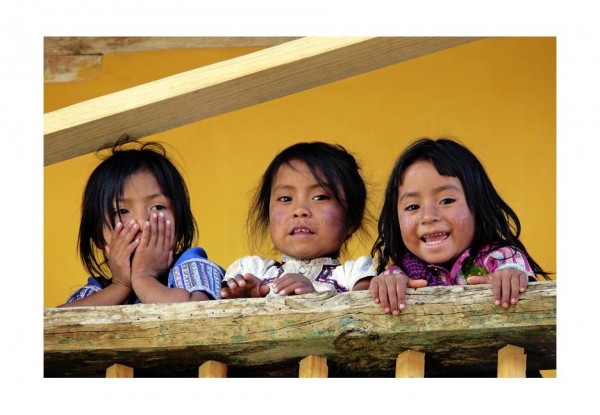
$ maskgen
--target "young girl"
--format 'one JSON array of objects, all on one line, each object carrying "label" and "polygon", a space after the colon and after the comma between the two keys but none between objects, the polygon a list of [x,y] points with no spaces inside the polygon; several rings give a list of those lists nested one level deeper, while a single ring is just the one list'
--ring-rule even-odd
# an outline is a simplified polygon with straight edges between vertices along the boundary
[{"label": "young girl", "polygon": [[369,278],[376,275],[373,258],[364,257],[341,264],[338,258],[342,248],[353,234],[361,228],[366,204],[366,189],[354,157],[342,147],[319,142],[295,144],[279,153],[268,167],[262,178],[249,215],[250,237],[255,242],[262,241],[267,231],[276,250],[281,253],[281,260],[265,259],[258,256],[248,256],[238,259],[228,268],[221,293],[224,298],[296,295],[316,291],[335,290],[339,292],[368,288]]},{"label": "young girl", "polygon": [[70,296],[65,306],[93,306],[138,303],[180,302],[194,300],[220,299],[220,288],[224,269],[208,260],[203,248],[191,248],[196,235],[196,225],[190,207],[188,192],[182,176],[167,157],[164,148],[156,143],[137,144],[139,148],[126,149],[117,143],[109,156],[92,172],[84,191],[78,244],[80,257],[90,276],[87,284]]},{"label": "young girl", "polygon": [[[494,303],[505,308],[517,303],[519,294],[526,290],[528,280],[536,281],[536,273],[546,278],[548,274],[535,262],[519,239],[521,229],[518,217],[497,193],[479,160],[465,147],[449,139],[420,139],[407,148],[399,157],[389,179],[378,227],[379,234],[371,253],[378,258],[378,276],[371,280],[370,289],[375,301],[381,303],[385,312],[397,315],[405,306],[406,287],[416,288],[428,285],[457,285],[491,283]],[[382,274],[389,262],[394,264]]]}]

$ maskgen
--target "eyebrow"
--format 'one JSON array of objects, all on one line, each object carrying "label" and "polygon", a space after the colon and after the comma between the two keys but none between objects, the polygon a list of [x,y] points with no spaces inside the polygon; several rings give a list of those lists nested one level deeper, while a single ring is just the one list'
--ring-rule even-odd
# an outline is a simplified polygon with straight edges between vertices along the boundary
[{"label": "eyebrow", "polygon": [[[152,200],[157,198],[166,197],[168,197],[163,193],[154,193],[156,194],[152,194],[144,198],[146,200]],[[122,203],[127,202],[134,198],[123,198],[122,197],[115,199],[120,203]]]},{"label": "eyebrow", "polygon": [[[434,193],[438,193],[447,190],[451,190],[460,191],[460,189],[456,186],[452,184],[446,184],[448,185],[443,185],[435,188],[433,189]],[[419,195],[419,192],[404,192],[399,198],[400,201],[407,198],[411,197],[415,197]]]},{"label": "eyebrow", "polygon": [[[281,184],[272,188],[271,191],[272,193],[278,190],[282,190],[286,191],[295,190],[296,186],[289,184]],[[324,187],[317,183],[314,184],[309,186],[309,190],[320,188],[324,190],[326,190]]]}]

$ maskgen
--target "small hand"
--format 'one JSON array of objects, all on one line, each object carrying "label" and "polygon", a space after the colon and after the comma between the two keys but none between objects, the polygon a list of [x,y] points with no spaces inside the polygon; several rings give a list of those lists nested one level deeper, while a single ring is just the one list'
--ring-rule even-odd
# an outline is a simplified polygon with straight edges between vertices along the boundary
[{"label": "small hand", "polygon": [[173,261],[173,232],[171,220],[166,219],[163,212],[151,214],[150,220],[145,222],[140,241],[133,258],[132,267],[132,278],[143,277],[149,277],[157,278],[169,269]]},{"label": "small hand", "polygon": [[105,254],[112,277],[113,283],[120,284],[131,289],[131,263],[130,259],[132,254],[140,243],[139,238],[135,238],[138,231],[138,223],[132,220],[124,226],[122,222],[117,222],[111,234],[110,241],[108,241],[104,247]]},{"label": "small hand", "polygon": [[309,279],[303,275],[298,273],[288,273],[277,279],[272,282],[274,292],[282,296],[289,295],[297,295],[309,293],[315,291],[314,287]]},{"label": "small hand", "polygon": [[221,290],[221,294],[223,298],[230,299],[234,298],[263,297],[269,293],[270,289],[268,285],[264,284],[262,280],[251,274],[245,274],[243,275],[239,274],[231,278],[226,281],[227,287],[223,287]]},{"label": "small hand", "polygon": [[419,288],[427,286],[427,280],[414,280],[410,279],[403,273],[392,273],[387,271],[377,276],[372,278],[369,288],[373,298],[376,303],[381,303],[386,314],[399,315],[401,311],[405,308],[405,296],[407,288]]},{"label": "small hand", "polygon": [[516,305],[518,302],[519,294],[526,291],[528,280],[527,275],[522,271],[512,268],[505,268],[484,276],[472,276],[467,278],[467,283],[472,285],[477,284],[492,284],[493,301],[496,305],[500,305],[505,309],[509,307],[509,304]]}]

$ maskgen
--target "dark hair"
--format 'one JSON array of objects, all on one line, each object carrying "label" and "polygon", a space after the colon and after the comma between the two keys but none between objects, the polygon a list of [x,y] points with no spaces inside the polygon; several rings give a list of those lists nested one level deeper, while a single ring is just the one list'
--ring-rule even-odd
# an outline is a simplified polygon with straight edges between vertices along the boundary
[{"label": "dark hair", "polygon": [[382,272],[389,262],[400,264],[401,257],[409,251],[402,240],[397,214],[398,188],[401,184],[402,176],[406,169],[418,160],[429,160],[440,175],[456,177],[460,180],[464,190],[467,204],[474,217],[475,231],[471,249],[472,254],[478,253],[485,245],[514,246],[526,255],[534,272],[546,278],[548,274],[535,262],[519,239],[521,228],[520,222],[516,214],[496,191],[483,166],[474,154],[464,146],[451,139],[442,138],[435,140],[428,138],[421,138],[409,146],[398,158],[388,181],[384,200],[378,224],[378,237],[370,253],[378,258],[378,273]]},{"label": "dark hair", "polygon": [[[355,159],[343,146],[320,142],[303,142],[290,146],[279,153],[269,165],[263,175],[253,198],[248,218],[248,234],[253,249],[257,248],[265,238],[269,225],[269,207],[273,180],[280,167],[294,160],[305,162],[319,185],[330,190],[335,198],[344,208],[347,228],[355,232],[362,229],[362,225],[365,212],[367,193],[365,184],[359,172],[360,168]],[[344,244],[348,241],[349,236]]]},{"label": "dark hair", "polygon": [[78,242],[79,254],[85,268],[91,275],[108,278],[108,269],[103,250],[105,242],[103,234],[104,225],[114,229],[115,221],[113,216],[114,204],[122,195],[125,182],[133,174],[140,171],[147,171],[154,175],[163,192],[171,201],[174,209],[176,240],[174,259],[192,246],[196,236],[196,224],[191,210],[188,192],[183,178],[175,166],[166,156],[166,152],[163,146],[157,143],[135,143],[139,148],[125,148],[118,142],[111,150],[111,154],[96,167],[90,176],[84,191]]}]

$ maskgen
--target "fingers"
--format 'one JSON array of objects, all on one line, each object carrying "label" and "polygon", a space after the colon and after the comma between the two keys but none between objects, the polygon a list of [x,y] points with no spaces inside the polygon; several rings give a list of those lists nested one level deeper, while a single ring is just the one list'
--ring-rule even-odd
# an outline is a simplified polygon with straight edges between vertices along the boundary
[{"label": "fingers", "polygon": [[523,271],[512,269],[502,269],[491,274],[487,277],[491,280],[494,305],[501,306],[506,309],[511,305],[517,305],[520,293],[525,291],[527,286],[527,276]]},{"label": "fingers", "polygon": [[420,280],[415,280],[409,279],[408,282],[408,288],[422,288],[427,286],[427,280],[419,279]]},{"label": "fingers", "polygon": [[270,291],[269,286],[265,289],[260,286],[262,284],[262,280],[251,274],[238,274],[226,280],[227,287],[223,287],[221,290],[221,295],[225,298],[243,298],[259,296],[264,296]]},{"label": "fingers", "polygon": [[369,287],[372,296],[375,302],[381,304],[385,314],[399,315],[406,306],[406,291],[407,287],[416,288],[420,288],[427,285],[426,280],[410,280],[405,274],[388,274],[384,273],[373,278]]},{"label": "fingers", "polygon": [[126,225],[120,222],[116,223],[115,227],[111,235],[111,240],[105,246],[105,252],[108,259],[117,260],[124,254],[128,259],[139,243],[139,239],[134,239],[138,231],[138,223],[132,220]]},{"label": "fingers", "polygon": [[484,284],[490,284],[492,279],[487,276],[471,276],[467,278],[467,282],[469,285]]},{"label": "fingers", "polygon": [[300,274],[290,273],[292,274],[287,274],[279,278],[272,283],[274,293],[281,295],[286,295],[303,294],[315,291],[314,287],[309,279],[304,276]]},{"label": "fingers", "polygon": [[270,291],[270,287],[266,284],[261,284],[259,287],[259,295],[263,297],[267,295]]},{"label": "fingers", "polygon": [[528,277],[525,273],[521,273],[519,277],[520,284],[519,291],[521,293],[525,292],[527,288],[528,281]]}]

